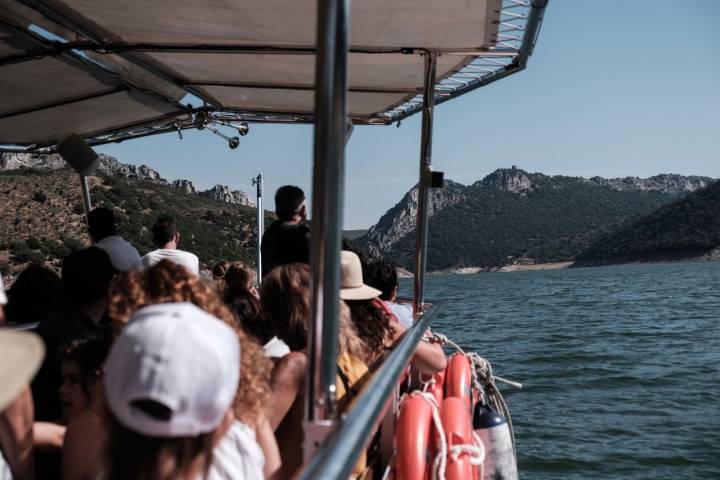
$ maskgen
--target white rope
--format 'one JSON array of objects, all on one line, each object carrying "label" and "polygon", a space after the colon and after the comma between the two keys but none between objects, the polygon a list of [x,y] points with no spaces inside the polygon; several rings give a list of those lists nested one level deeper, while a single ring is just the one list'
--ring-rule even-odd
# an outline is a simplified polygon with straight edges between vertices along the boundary
[{"label": "white rope", "polygon": [[[424,391],[414,391],[412,394],[421,396],[431,407],[433,424],[436,430],[439,441],[439,451],[433,460],[432,469],[432,480],[445,480],[445,475],[447,460],[447,443],[439,412],[439,406],[434,396]],[[400,400],[400,405],[409,395],[404,393]],[[435,382],[433,378],[426,383],[425,387]]]},{"label": "white rope", "polygon": [[475,352],[467,353],[458,345],[449,339],[445,335],[437,333],[433,333],[433,340],[442,345],[449,345],[463,355],[467,357],[473,367],[471,370],[473,388],[487,397],[487,403],[507,419],[514,450],[515,442],[514,432],[511,415],[506,403],[501,393],[494,382],[501,382],[516,388],[522,388],[522,384],[494,375],[490,362]]}]

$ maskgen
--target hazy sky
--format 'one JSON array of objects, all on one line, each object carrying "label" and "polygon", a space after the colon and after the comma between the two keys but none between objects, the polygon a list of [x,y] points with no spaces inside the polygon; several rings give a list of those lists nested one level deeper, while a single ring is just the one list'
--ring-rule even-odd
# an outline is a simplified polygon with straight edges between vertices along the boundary
[{"label": "hazy sky", "polygon": [[[525,71],[439,106],[436,111],[433,156],[434,169],[446,172],[446,177],[466,184],[474,182],[499,167],[515,165],[528,171],[578,176],[649,176],[659,173],[682,173],[720,177],[720,0],[601,0],[550,0],[535,53]],[[297,184],[309,192],[311,185],[312,128],[308,126],[266,126],[254,124],[238,149],[230,151],[223,140],[208,132],[185,132],[182,142],[173,134],[99,148],[127,163],[151,165],[167,179],[186,178],[203,190],[219,182],[255,195],[250,180],[261,171],[266,177],[266,207],[272,209],[272,194],[280,184]],[[419,115],[402,122],[402,127],[356,127],[347,149],[345,228],[367,228],[395,204],[417,180],[420,128]]]}]

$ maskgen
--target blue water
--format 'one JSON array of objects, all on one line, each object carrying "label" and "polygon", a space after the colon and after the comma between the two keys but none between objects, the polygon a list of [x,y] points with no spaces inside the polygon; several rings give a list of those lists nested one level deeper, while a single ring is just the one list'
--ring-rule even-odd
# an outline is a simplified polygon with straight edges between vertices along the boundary
[{"label": "blue water", "polygon": [[523,479],[720,479],[720,266],[720,262],[701,263],[633,265],[546,271],[436,276],[428,278],[427,297],[447,300],[447,305],[433,328],[448,335],[465,348],[477,351],[492,362],[496,374],[524,383],[522,391],[501,386],[510,407],[516,431],[519,469]]}]

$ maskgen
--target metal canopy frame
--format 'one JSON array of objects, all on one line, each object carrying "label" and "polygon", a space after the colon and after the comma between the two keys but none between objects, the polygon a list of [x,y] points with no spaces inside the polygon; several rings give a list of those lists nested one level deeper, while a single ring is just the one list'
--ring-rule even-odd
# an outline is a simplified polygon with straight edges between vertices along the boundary
[{"label": "metal canopy frame", "polygon": [[[192,128],[199,124],[194,116],[200,111],[209,119],[220,115],[230,122],[269,123],[313,123],[313,113],[242,110],[226,106],[203,88],[207,86],[230,86],[248,88],[283,88],[290,87],[294,90],[306,90],[312,87],[292,85],[260,85],[237,83],[209,83],[187,82],[146,54],[151,52],[220,53],[241,55],[263,53],[318,55],[318,49],[310,47],[286,47],[270,45],[179,44],[128,43],[108,41],[90,26],[66,15],[43,0],[18,0],[23,4],[82,40],[64,42],[48,40],[30,32],[38,43],[37,48],[20,53],[0,57],[0,74],[4,66],[51,56],[61,55],[83,60],[87,67],[119,79],[129,88],[164,98],[163,92],[148,90],[147,85],[139,85],[102,64],[104,58],[116,56],[190,94],[205,102],[202,108],[190,108],[177,104],[177,112],[145,122],[85,136],[90,145],[100,145]],[[487,49],[464,50],[441,49],[427,50],[410,46],[402,48],[349,48],[348,53],[458,56],[458,66],[439,79],[434,88],[434,103],[438,105],[524,69],[532,52],[541,22],[546,0],[502,0],[494,46]],[[384,111],[369,115],[353,116],[350,120],[357,125],[388,125],[402,120],[422,110],[423,91],[357,87],[350,90],[368,93],[408,93],[401,101]],[[0,145],[0,151],[54,153],[54,145],[48,143],[31,145]],[[92,54],[91,60],[83,54]]]}]

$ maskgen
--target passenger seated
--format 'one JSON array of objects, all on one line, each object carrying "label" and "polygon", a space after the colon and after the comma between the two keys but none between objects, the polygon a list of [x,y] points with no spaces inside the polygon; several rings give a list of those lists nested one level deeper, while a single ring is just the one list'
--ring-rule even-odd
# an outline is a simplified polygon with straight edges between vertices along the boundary
[{"label": "passenger seated", "polygon": [[92,247],[71,253],[63,261],[61,270],[63,302],[57,309],[40,322],[37,332],[42,338],[46,348],[46,357],[32,385],[36,419],[43,421],[59,421],[62,417],[59,389],[61,384],[60,365],[60,353],[63,347],[75,340],[95,336],[101,333],[100,323],[106,312],[108,300],[108,286],[112,278],[117,272],[105,251],[96,247]]},{"label": "passenger seated", "polygon": [[397,303],[397,295],[399,288],[397,270],[395,266],[382,260],[375,260],[368,263],[367,268],[363,268],[363,274],[367,284],[382,291],[378,298],[382,299],[397,319],[405,328],[409,328],[414,323],[412,307],[408,305]]},{"label": "passenger seated", "polygon": [[[379,297],[381,291],[364,284],[360,259],[355,253],[347,251],[341,251],[341,286],[340,295],[350,309],[352,322],[360,338],[364,341],[368,348],[368,356],[363,360],[372,367],[378,365],[385,350],[389,350],[405,331],[406,327],[400,324],[389,309],[386,309]],[[443,371],[448,363],[442,348],[438,345],[422,341],[417,347],[412,360],[412,365],[422,372],[432,374]]]},{"label": "passenger seated", "polygon": [[192,273],[199,277],[199,260],[197,256],[192,253],[177,249],[181,236],[173,218],[167,215],[162,215],[157,219],[152,228],[153,241],[157,248],[143,256],[140,262],[141,268],[149,268],[163,260],[167,260],[185,267]]},{"label": "passenger seated", "polygon": [[106,443],[105,430],[102,413],[104,408],[102,381],[104,365],[110,346],[109,338],[94,337],[73,342],[63,350],[61,368],[63,381],[60,391],[63,408],[63,416],[68,425],[63,444],[62,477],[66,480],[96,479],[96,472],[102,471],[103,460],[100,446]]},{"label": "passenger seated", "polygon": [[[262,478],[263,473],[257,462],[223,463],[224,471],[216,472],[218,462],[216,451],[232,450],[252,443],[237,442],[235,437],[252,436],[245,430],[233,431],[233,403],[238,390],[241,348],[235,332],[224,322],[190,303],[166,303],[138,309],[111,349],[107,362],[104,382],[107,406],[108,437],[105,480],[147,479],[170,480],[180,479],[193,480],[201,478]],[[242,458],[248,460],[263,453],[257,452],[243,452]]]},{"label": "passenger seated", "polygon": [[[308,363],[306,350],[308,330],[310,273],[308,265],[296,263],[278,267],[269,272],[263,280],[261,298],[264,314],[272,323],[278,335],[290,348],[291,352],[278,361],[273,371],[271,402],[268,406],[267,413],[279,445],[282,458],[282,468],[280,478],[290,478],[302,464],[303,417],[304,394]],[[350,322],[347,307],[341,302],[337,389],[338,404],[342,411],[349,406],[366,379],[368,370],[360,358],[365,356],[364,345],[358,338]],[[364,468],[364,459],[358,468],[361,472]]]},{"label": "passenger seated", "polygon": [[276,336],[271,322],[264,319],[262,315],[258,291],[254,285],[255,272],[242,262],[234,262],[228,268],[225,276],[223,298],[236,315],[242,329],[257,340],[261,344],[266,355],[271,358],[281,358],[290,352],[288,346]]},{"label": "passenger seated", "polygon": [[60,397],[62,406],[63,420],[68,423],[81,413],[91,408],[102,396],[101,382],[103,366],[110,346],[109,340],[99,337],[75,340],[64,348],[61,355],[61,369],[62,383],[60,389]]},{"label": "passenger seated", "polygon": [[55,272],[41,265],[36,264],[26,267],[15,281],[7,293],[7,304],[5,310],[6,317],[8,324],[13,325],[31,324],[41,321],[59,306],[62,296],[62,286],[60,278]]},{"label": "passenger seated", "polygon": [[[280,459],[274,436],[264,412],[267,402],[272,364],[265,356],[260,346],[249,338],[237,325],[235,318],[228,307],[224,304],[214,288],[181,266],[166,260],[144,271],[134,271],[118,276],[110,287],[111,296],[109,314],[114,324],[121,330],[137,310],[145,306],[162,303],[181,302],[190,302],[231,326],[235,331],[241,346],[241,367],[239,386],[234,404],[236,421],[230,435],[237,440],[237,431],[247,430],[259,445],[264,455],[264,471],[266,476],[270,476],[279,469]],[[229,451],[222,454],[224,461],[241,461],[236,457],[228,457]],[[259,469],[263,470],[261,457]]]},{"label": "passenger seated", "polygon": [[101,207],[93,209],[89,214],[87,218],[90,236],[94,246],[103,249],[109,256],[114,267],[119,271],[127,271],[133,268],[136,268],[141,258],[136,248],[117,234],[117,229],[113,212],[109,209]]},{"label": "passenger seated", "polygon": [[263,276],[276,267],[296,262],[309,264],[310,254],[310,243],[311,235],[310,228],[306,225],[307,211],[304,192],[297,186],[286,185],[279,188],[275,195],[275,210],[278,220],[272,223],[263,235],[261,244]]}]

